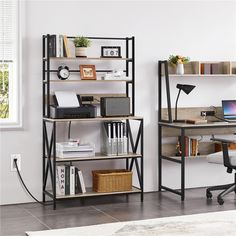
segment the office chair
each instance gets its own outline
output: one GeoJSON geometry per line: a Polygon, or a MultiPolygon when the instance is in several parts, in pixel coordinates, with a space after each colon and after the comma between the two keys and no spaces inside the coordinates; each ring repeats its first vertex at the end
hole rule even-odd
{"type": "MultiPolygon", "coordinates": [[[[208,155],[207,158],[208,162],[220,164],[224,164],[224,165],[227,169],[227,173],[232,173],[233,170],[236,170],[236,150],[229,150],[229,146],[231,143],[235,143],[235,141],[218,138],[211,138],[211,140],[216,142],[220,142],[222,146],[222,152],[219,152],[208,155]],[[222,159],[222,155],[223,153],[223,157],[222,159]]],[[[212,199],[212,195],[211,191],[220,190],[224,190],[217,196],[217,200],[220,205],[223,205],[224,203],[223,197],[229,193],[234,191],[236,194],[236,173],[235,171],[234,178],[234,183],[230,184],[214,186],[210,187],[206,189],[206,196],[208,199],[212,199]]]]}

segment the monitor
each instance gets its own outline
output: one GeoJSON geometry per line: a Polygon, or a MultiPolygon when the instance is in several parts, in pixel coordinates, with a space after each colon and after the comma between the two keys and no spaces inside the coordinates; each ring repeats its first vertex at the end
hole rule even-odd
{"type": "Polygon", "coordinates": [[[236,119],[236,100],[222,100],[222,107],[223,111],[224,119],[236,119]]]}

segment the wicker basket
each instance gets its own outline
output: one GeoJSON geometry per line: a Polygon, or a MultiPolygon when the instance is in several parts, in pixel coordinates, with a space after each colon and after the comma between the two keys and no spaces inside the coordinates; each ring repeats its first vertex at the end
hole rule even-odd
{"type": "Polygon", "coordinates": [[[92,171],[93,177],[93,191],[98,192],[113,192],[126,191],[130,191],[132,188],[132,171],[130,171],[123,169],[116,169],[114,170],[96,170],[92,171]]]}

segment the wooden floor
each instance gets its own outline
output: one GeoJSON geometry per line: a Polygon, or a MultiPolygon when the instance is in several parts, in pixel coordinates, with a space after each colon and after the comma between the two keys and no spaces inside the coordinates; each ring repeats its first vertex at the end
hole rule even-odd
{"type": "Polygon", "coordinates": [[[144,219],[183,215],[209,212],[231,210],[236,209],[236,195],[233,193],[225,197],[225,203],[223,206],[219,206],[214,195],[212,200],[207,200],[205,197],[205,188],[186,190],[186,198],[185,202],[180,202],[180,197],[171,193],[146,193],[144,196],[144,202],[140,203],[140,195],[136,194],[130,195],[128,199],[123,195],[117,196],[93,197],[82,200],[84,201],[71,199],[59,201],[58,206],[56,211],[53,210],[51,205],[49,206],[42,206],[38,203],[20,204],[16,205],[0,206],[0,221],[1,230],[0,235],[5,236],[9,235],[14,236],[25,235],[24,231],[32,231],[73,227],[122,221],[140,220],[144,219]]]}

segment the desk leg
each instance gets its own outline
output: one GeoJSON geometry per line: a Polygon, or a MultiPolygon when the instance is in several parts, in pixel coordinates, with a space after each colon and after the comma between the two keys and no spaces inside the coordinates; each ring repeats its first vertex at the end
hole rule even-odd
{"type": "Polygon", "coordinates": [[[186,148],[185,139],[185,130],[183,129],[181,129],[181,145],[182,149],[181,158],[181,200],[184,201],[185,197],[185,158],[186,154],[185,152],[186,148]]]}
{"type": "Polygon", "coordinates": [[[159,125],[158,128],[158,190],[161,191],[162,189],[162,157],[161,159],[162,153],[162,126],[159,125]]]}

